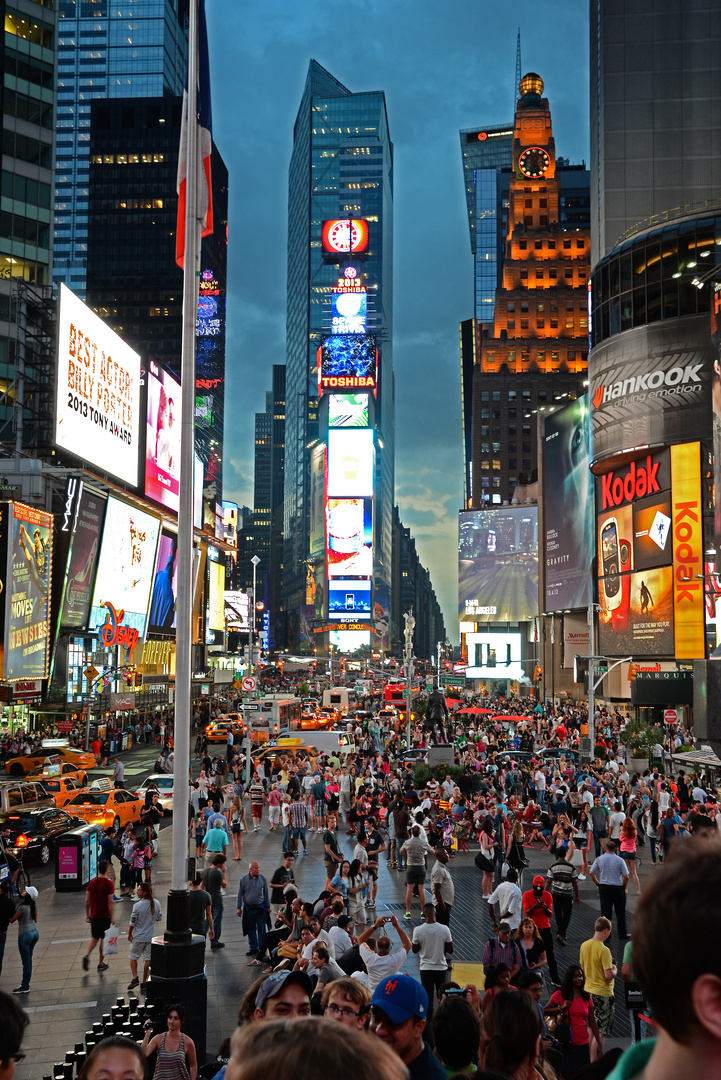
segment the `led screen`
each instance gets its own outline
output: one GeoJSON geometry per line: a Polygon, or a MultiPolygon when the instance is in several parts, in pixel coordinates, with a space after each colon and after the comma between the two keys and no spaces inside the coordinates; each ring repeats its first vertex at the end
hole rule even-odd
{"type": "Polygon", "coordinates": [[[352,497],[371,497],[373,493],[374,458],[373,433],[372,429],[340,430],[328,431],[327,496],[335,498],[352,497]]]}
{"type": "Polygon", "coordinates": [[[160,526],[159,519],[110,496],[108,501],[101,549],[92,602],[89,629],[96,629],[106,622],[105,602],[111,602],[117,611],[124,610],[123,625],[137,630],[141,638],[145,633],[148,607],[153,579],[160,526]]]}
{"type": "Polygon", "coordinates": [[[329,578],[349,576],[372,576],[373,570],[372,547],[372,499],[368,498],[343,499],[329,498],[326,504],[326,526],[327,544],[326,559],[329,578]]]}
{"type": "Polygon", "coordinates": [[[591,600],[591,567],[594,550],[594,484],[589,468],[590,442],[589,398],[585,395],[545,419],[544,448],[544,523],[545,539],[545,609],[549,611],[568,610],[587,607],[591,600]]]}
{"type": "Polygon", "coordinates": [[[347,618],[354,620],[371,618],[371,580],[333,579],[328,583],[329,597],[329,616],[330,620],[347,618]]]}
{"type": "Polygon", "coordinates": [[[323,222],[321,235],[323,251],[327,253],[355,253],[366,252],[368,245],[368,222],[364,219],[334,219],[323,222]]]}
{"type": "Polygon", "coordinates": [[[209,557],[208,564],[208,629],[214,631],[223,631],[225,627],[225,603],[224,599],[225,571],[224,563],[212,561],[209,557]]]}
{"type": "Polygon", "coordinates": [[[47,677],[50,648],[49,628],[53,539],[53,515],[19,503],[4,504],[3,513],[7,525],[8,561],[9,572],[6,581],[6,601],[4,647],[4,678],[9,681],[18,680],[43,679],[47,677]]]}
{"type": "Polygon", "coordinates": [[[156,562],[148,623],[148,631],[160,633],[172,631],[176,626],[177,569],[177,535],[164,531],[161,535],[156,562]]]}
{"type": "Polygon", "coordinates": [[[247,593],[237,591],[225,590],[224,595],[225,628],[248,633],[249,627],[249,607],[250,599],[247,593]]]}
{"type": "Polygon", "coordinates": [[[352,427],[368,427],[369,421],[369,400],[366,392],[356,394],[329,394],[329,409],[328,424],[329,428],[352,427]]]}
{"type": "Polygon", "coordinates": [[[359,649],[370,646],[371,640],[371,636],[370,631],[331,631],[329,634],[329,643],[335,647],[340,653],[345,654],[352,653],[359,649]]]}
{"type": "Polygon", "coordinates": [[[181,388],[178,381],[151,361],[147,376],[147,420],[146,439],[145,496],[178,513],[179,504],[181,409],[181,388]]]}
{"type": "Polygon", "coordinates": [[[340,389],[358,389],[375,390],[377,383],[377,355],[375,335],[349,334],[332,335],[324,339],[318,354],[318,371],[319,393],[340,389]]]}
{"type": "Polygon", "coordinates": [[[538,510],[535,506],[461,512],[459,527],[459,617],[463,619],[497,622],[528,620],[538,615],[538,510]]]}
{"type": "Polygon", "coordinates": [[[138,483],[138,456],[142,422],[140,414],[140,357],[96,315],[65,286],[61,283],[58,318],[57,388],[55,420],[55,442],[57,446],[79,457],[98,469],[119,478],[135,487],[138,483]]]}
{"type": "Polygon", "coordinates": [[[342,292],[331,294],[331,328],[332,334],[365,334],[367,329],[367,292],[342,292]]]}
{"type": "Polygon", "coordinates": [[[60,618],[61,625],[82,628],[86,627],[90,609],[93,580],[102,531],[106,502],[94,492],[83,486],[79,499],[73,530],[60,618]]]}

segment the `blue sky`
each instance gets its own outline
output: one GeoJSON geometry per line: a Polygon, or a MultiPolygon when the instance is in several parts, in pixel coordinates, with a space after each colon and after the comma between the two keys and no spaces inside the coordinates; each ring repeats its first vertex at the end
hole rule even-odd
{"type": "Polygon", "coordinates": [[[557,153],[574,161],[589,160],[588,7],[577,0],[501,3],[494,0],[348,0],[344,3],[325,0],[207,0],[212,80],[214,136],[230,174],[226,421],[224,464],[225,497],[252,506],[254,412],[264,409],[272,364],[285,362],[287,179],[293,128],[310,58],[316,59],[353,92],[385,90],[395,157],[394,358],[396,385],[396,497],[404,524],[410,527],[441,602],[450,638],[457,640],[457,515],[462,500],[459,321],[472,316],[472,268],[458,132],[462,128],[510,122],[513,113],[516,34],[521,27],[523,73],[533,70],[543,77],[552,112],[557,153]]]}

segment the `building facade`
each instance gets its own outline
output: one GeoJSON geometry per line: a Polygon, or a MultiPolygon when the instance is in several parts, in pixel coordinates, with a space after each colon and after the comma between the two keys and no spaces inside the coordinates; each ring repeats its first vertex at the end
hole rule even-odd
{"type": "Polygon", "coordinates": [[[404,613],[412,613],[415,619],[413,638],[414,656],[427,661],[436,656],[438,643],[446,643],[446,631],[443,615],[431,582],[429,571],[422,565],[410,529],[402,525],[398,507],[393,507],[393,582],[392,595],[393,599],[392,618],[393,635],[391,642],[391,654],[400,657],[404,646],[403,630],[405,625],[403,617],[404,613]]]}

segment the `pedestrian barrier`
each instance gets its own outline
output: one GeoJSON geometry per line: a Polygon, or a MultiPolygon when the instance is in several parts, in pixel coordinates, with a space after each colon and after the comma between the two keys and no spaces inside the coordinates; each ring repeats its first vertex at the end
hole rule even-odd
{"type": "Polygon", "coordinates": [[[163,1003],[159,998],[142,1004],[139,998],[130,995],[127,1002],[123,997],[117,998],[116,1003],[109,1014],[103,1014],[102,1020],[93,1023],[92,1028],[86,1032],[84,1042],[76,1042],[73,1049],[66,1052],[64,1061],[53,1064],[52,1074],[43,1076],[42,1080],[72,1080],[79,1075],[88,1055],[101,1040],[113,1035],[122,1035],[140,1044],[144,1035],[143,1024],[150,1019],[154,1023],[164,1020],[163,1003]]]}

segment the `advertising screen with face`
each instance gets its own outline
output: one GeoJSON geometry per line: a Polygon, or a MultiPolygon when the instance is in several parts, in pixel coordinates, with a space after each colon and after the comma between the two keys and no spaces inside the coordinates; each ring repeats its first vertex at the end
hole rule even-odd
{"type": "Polygon", "coordinates": [[[177,380],[151,361],[147,375],[147,423],[145,477],[145,494],[150,499],[177,513],[179,504],[181,408],[181,387],[177,380]]]}
{"type": "Polygon", "coordinates": [[[176,628],[177,566],[177,535],[163,530],[161,535],[155,569],[148,621],[149,632],[166,633],[176,628]]]}
{"type": "Polygon", "coordinates": [[[371,580],[334,579],[328,582],[329,596],[329,618],[342,620],[347,618],[355,620],[360,619],[370,619],[371,613],[371,580]]]}
{"type": "Polygon", "coordinates": [[[349,427],[368,427],[369,421],[369,400],[366,393],[356,394],[329,394],[328,426],[332,428],[349,427]]]}
{"type": "Polygon", "coordinates": [[[328,434],[327,496],[335,498],[348,497],[352,498],[371,497],[373,493],[374,456],[373,433],[372,429],[346,430],[331,429],[328,434]]]}
{"type": "Polygon", "coordinates": [[[353,334],[338,334],[324,339],[318,352],[318,373],[319,393],[343,390],[375,390],[377,383],[377,353],[375,335],[353,334]]]}
{"type": "Polygon", "coordinates": [[[459,533],[459,616],[461,620],[469,619],[494,622],[523,621],[538,615],[538,508],[534,506],[477,511],[465,511],[460,514],[459,533]]]}
{"type": "Polygon", "coordinates": [[[106,503],[99,495],[84,486],[80,495],[71,543],[60,621],[62,626],[84,628],[87,624],[90,608],[93,581],[102,532],[106,503]]]}
{"type": "Polygon", "coordinates": [[[372,576],[373,569],[372,548],[372,499],[352,498],[339,499],[329,498],[326,504],[326,521],[327,545],[326,558],[329,578],[353,576],[372,576]]]}
{"type": "Polygon", "coordinates": [[[20,503],[13,503],[9,505],[8,536],[10,580],[6,583],[6,603],[4,657],[4,678],[8,680],[41,679],[47,678],[50,648],[49,624],[50,606],[50,590],[53,542],[53,516],[20,503]]]}
{"type": "Polygon", "coordinates": [[[96,315],[63,284],[60,284],[58,319],[57,390],[55,421],[55,442],[58,447],[75,455],[102,471],[119,478],[135,487],[138,482],[138,455],[143,420],[140,415],[140,357],[96,315]]]}
{"type": "Polygon", "coordinates": [[[98,628],[106,622],[106,610],[103,605],[107,602],[112,603],[117,611],[124,610],[123,625],[137,630],[141,638],[145,633],[150,592],[152,587],[160,525],[159,519],[112,497],[108,501],[101,549],[93,596],[89,629],[98,628]]]}
{"type": "Polygon", "coordinates": [[[344,334],[365,334],[367,329],[367,292],[341,292],[331,294],[331,330],[333,335],[344,334]]]}

